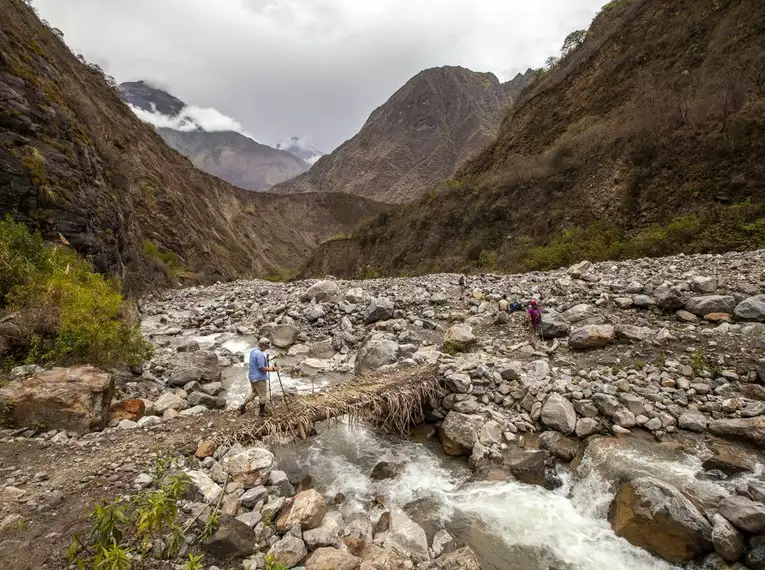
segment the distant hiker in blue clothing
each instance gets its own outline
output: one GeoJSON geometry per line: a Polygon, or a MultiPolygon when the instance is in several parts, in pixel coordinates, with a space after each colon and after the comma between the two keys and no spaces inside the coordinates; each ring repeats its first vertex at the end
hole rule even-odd
{"type": "Polygon", "coordinates": [[[270,342],[266,337],[259,339],[258,346],[251,350],[249,360],[248,379],[250,383],[251,391],[246,397],[243,403],[239,408],[240,414],[244,414],[249,403],[257,397],[259,400],[259,416],[266,416],[266,403],[270,378],[268,373],[276,370],[276,367],[270,366],[265,352],[270,346],[270,342]]]}

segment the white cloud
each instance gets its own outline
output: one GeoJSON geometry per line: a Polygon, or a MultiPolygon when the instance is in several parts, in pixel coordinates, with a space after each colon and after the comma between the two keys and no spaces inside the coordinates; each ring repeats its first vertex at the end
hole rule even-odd
{"type": "Polygon", "coordinates": [[[152,125],[157,128],[165,128],[185,132],[201,129],[208,132],[229,131],[235,131],[254,140],[256,139],[244,129],[240,123],[212,108],[204,108],[191,105],[184,107],[177,116],[165,115],[157,111],[155,105],[150,111],[128,104],[129,108],[143,121],[152,125]]]}
{"type": "Polygon", "coordinates": [[[33,0],[43,17],[62,30],[73,49],[84,54],[89,60],[103,62],[105,70],[120,82],[139,79],[158,80],[175,96],[235,118],[265,141],[279,141],[285,133],[307,133],[318,148],[328,151],[356,133],[371,111],[414,75],[425,68],[444,65],[461,65],[477,71],[490,71],[507,80],[509,71],[542,66],[548,56],[557,54],[567,33],[587,26],[605,0],[372,0],[129,0],[33,0]]]}

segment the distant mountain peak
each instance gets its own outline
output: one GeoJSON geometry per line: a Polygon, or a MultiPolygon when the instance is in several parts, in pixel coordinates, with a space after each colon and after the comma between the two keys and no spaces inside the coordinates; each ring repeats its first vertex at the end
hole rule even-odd
{"type": "Polygon", "coordinates": [[[273,185],[290,179],[308,170],[310,161],[287,149],[281,150],[260,143],[246,133],[238,122],[214,109],[206,109],[189,105],[153,83],[146,81],[125,82],[119,86],[122,98],[140,119],[153,125],[166,144],[189,159],[197,168],[246,190],[265,190],[273,185]]]}
{"type": "Polygon", "coordinates": [[[410,201],[438,187],[444,179],[452,177],[459,166],[494,141],[507,107],[512,101],[514,94],[504,87],[494,74],[476,72],[458,66],[445,66],[423,70],[408,81],[383,104],[371,113],[359,133],[316,163],[308,173],[273,188],[274,192],[287,194],[307,192],[342,192],[360,195],[384,202],[397,203],[410,201]]]}
{"type": "Polygon", "coordinates": [[[304,140],[296,136],[291,136],[289,142],[277,143],[274,148],[283,150],[292,154],[311,165],[315,163],[320,158],[326,154],[308,143],[304,140]]]}

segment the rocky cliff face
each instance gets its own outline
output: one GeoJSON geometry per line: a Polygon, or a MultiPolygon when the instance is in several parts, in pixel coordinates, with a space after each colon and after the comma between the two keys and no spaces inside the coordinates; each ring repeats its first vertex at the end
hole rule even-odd
{"type": "Polygon", "coordinates": [[[390,203],[407,202],[436,189],[443,180],[452,176],[456,168],[494,140],[502,117],[518,91],[518,81],[503,85],[492,74],[475,72],[459,67],[443,67],[423,71],[409,81],[384,104],[372,113],[359,133],[330,154],[323,157],[304,175],[272,189],[279,193],[326,192],[335,191],[359,195],[390,203]]]}
{"type": "Polygon", "coordinates": [[[330,243],[318,253],[311,267],[343,275],[358,275],[364,266],[372,273],[415,272],[454,269],[536,269],[572,263],[580,256],[596,259],[760,247],[765,246],[765,172],[761,158],[765,152],[765,96],[763,34],[765,4],[751,0],[741,2],[626,0],[609,3],[595,20],[583,45],[526,89],[506,117],[496,140],[462,169],[452,187],[402,207],[362,229],[351,241],[330,243]]]}
{"type": "Polygon", "coordinates": [[[292,178],[308,170],[309,165],[298,156],[285,150],[280,150],[257,142],[235,131],[223,131],[209,132],[196,123],[192,115],[183,111],[188,107],[185,103],[163,90],[151,86],[144,81],[121,83],[120,90],[123,99],[131,105],[149,113],[156,113],[178,122],[179,129],[157,128],[158,132],[168,145],[188,158],[198,168],[245,190],[263,190],[292,178]]]}
{"type": "Polygon", "coordinates": [[[177,280],[205,280],[254,275],[281,275],[298,266],[320,239],[347,230],[360,219],[378,210],[376,204],[342,195],[284,197],[256,194],[240,190],[192,167],[186,159],[166,146],[152,128],[138,120],[99,71],[78,61],[55,32],[45,27],[22,0],[0,0],[0,178],[0,215],[10,214],[54,240],[62,236],[77,250],[92,260],[98,270],[120,277],[129,291],[177,280]]]}

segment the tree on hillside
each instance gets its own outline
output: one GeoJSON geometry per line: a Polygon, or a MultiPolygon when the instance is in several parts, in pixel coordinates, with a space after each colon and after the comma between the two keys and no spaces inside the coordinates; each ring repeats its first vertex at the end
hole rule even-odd
{"type": "Polygon", "coordinates": [[[572,32],[565,38],[561,52],[564,57],[568,55],[581,46],[584,42],[588,34],[587,30],[577,30],[572,32]]]}

